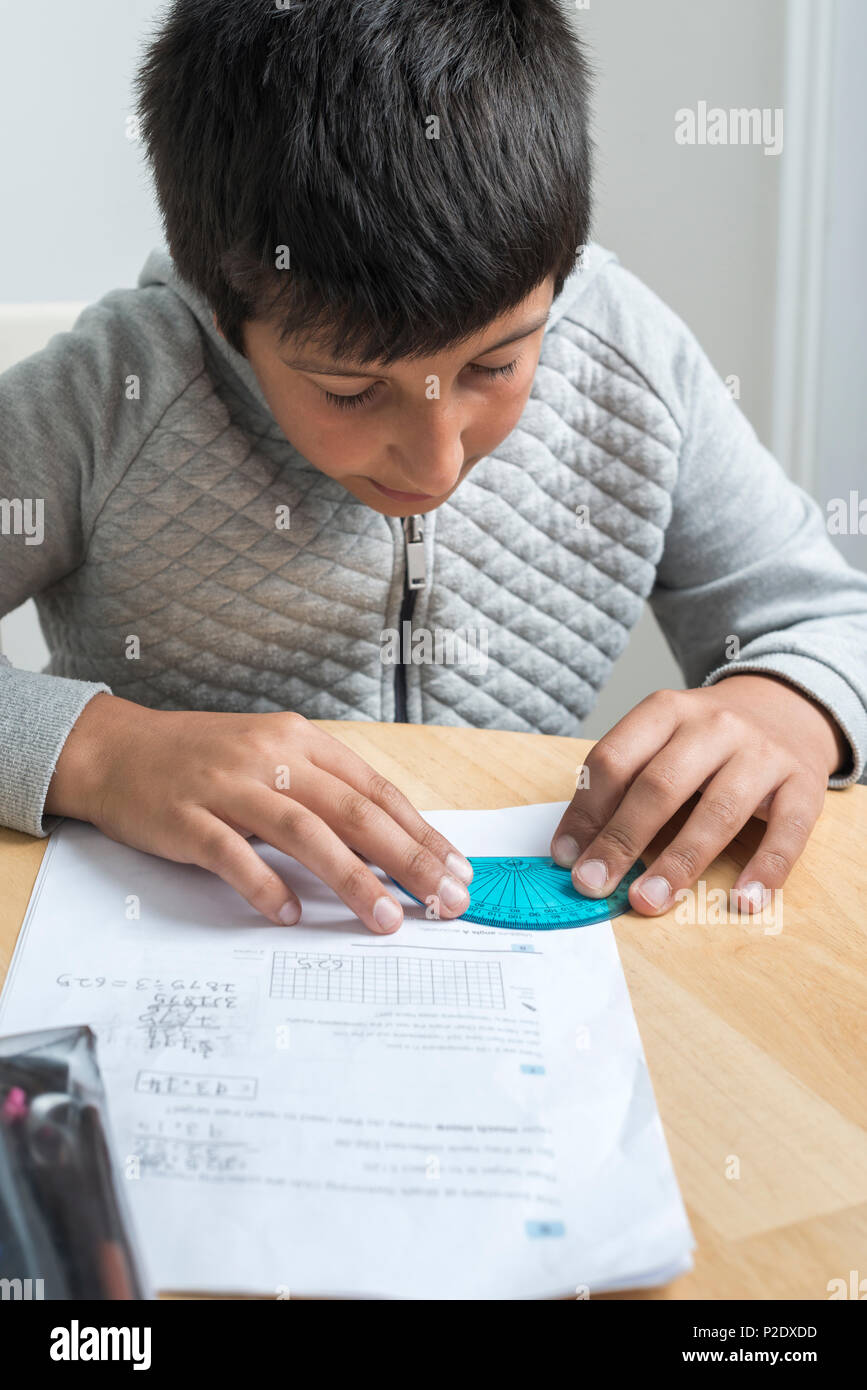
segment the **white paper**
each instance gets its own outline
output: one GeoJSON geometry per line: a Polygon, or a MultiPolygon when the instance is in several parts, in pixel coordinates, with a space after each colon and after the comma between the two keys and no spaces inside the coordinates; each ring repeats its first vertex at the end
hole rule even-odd
{"type": "MultiPolygon", "coordinates": [[[[303,926],[272,928],[215,876],[116,845],[91,827],[70,820],[53,834],[0,1003],[0,1033],[85,1022],[95,1029],[115,1140],[151,1278],[160,1289],[439,1299],[546,1297],[657,1284],[690,1267],[691,1234],[668,1153],[610,923],[546,932],[484,928],[464,921],[425,921],[424,909],[405,897],[406,922],[392,937],[372,936],[324,884],[268,846],[256,847],[287,876],[303,901],[303,926]]],[[[426,817],[467,855],[545,854],[565,803],[490,811],[429,812],[426,817]]]]}

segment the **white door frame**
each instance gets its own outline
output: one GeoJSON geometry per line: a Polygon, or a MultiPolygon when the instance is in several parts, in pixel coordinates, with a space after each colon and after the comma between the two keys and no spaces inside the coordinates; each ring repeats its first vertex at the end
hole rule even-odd
{"type": "Polygon", "coordinates": [[[822,294],[825,254],[829,146],[832,138],[831,104],[837,0],[788,0],[784,92],[784,139],[779,216],[772,427],[771,449],[796,482],[811,492],[816,481],[817,416],[819,407],[822,324],[822,294]]]}

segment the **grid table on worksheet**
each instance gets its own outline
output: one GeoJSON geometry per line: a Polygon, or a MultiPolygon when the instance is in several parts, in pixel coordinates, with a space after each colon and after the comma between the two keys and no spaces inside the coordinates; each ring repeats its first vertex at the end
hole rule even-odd
{"type": "Polygon", "coordinates": [[[503,1008],[505,1004],[501,969],[498,962],[394,956],[379,952],[354,955],[320,954],[274,951],[270,987],[270,997],[280,999],[377,1004],[453,1005],[480,1008],[503,1008]]]}

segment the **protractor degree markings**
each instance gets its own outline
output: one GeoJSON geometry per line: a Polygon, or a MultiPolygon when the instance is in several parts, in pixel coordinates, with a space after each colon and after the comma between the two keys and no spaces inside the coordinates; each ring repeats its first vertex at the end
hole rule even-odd
{"type": "Polygon", "coordinates": [[[495,866],[473,864],[476,871],[471,889],[472,902],[476,911],[497,909],[515,913],[537,913],[545,904],[546,894],[539,894],[536,879],[544,861],[524,861],[495,866]]]}
{"type": "Polygon", "coordinates": [[[504,909],[514,908],[516,904],[515,895],[515,875],[505,870],[494,878],[490,886],[486,890],[482,900],[484,904],[504,909]]]}
{"type": "Polygon", "coordinates": [[[558,866],[551,865],[539,869],[538,876],[540,883],[544,885],[546,891],[554,902],[566,898],[570,900],[575,891],[571,881],[571,872],[558,866]]]}
{"type": "Polygon", "coordinates": [[[470,856],[475,875],[469,887],[471,904],[463,916],[468,921],[492,926],[521,927],[531,930],[553,930],[559,927],[586,925],[629,910],[628,889],[630,883],[645,867],[639,859],[626,874],[617,889],[606,899],[590,899],[577,892],[572,884],[570,871],[556,864],[550,856],[470,856]]]}
{"type": "Polygon", "coordinates": [[[478,889],[475,876],[470,888],[471,898],[475,896],[479,900],[489,903],[495,902],[500,906],[504,905],[504,896],[508,888],[510,877],[509,873],[503,868],[482,870],[478,880],[478,889]],[[477,890],[481,888],[481,895],[477,890]]]}
{"type": "Polygon", "coordinates": [[[512,906],[533,908],[539,905],[539,895],[531,873],[521,868],[513,876],[514,889],[512,906]],[[518,899],[519,889],[522,896],[522,901],[519,905],[518,899]]]}

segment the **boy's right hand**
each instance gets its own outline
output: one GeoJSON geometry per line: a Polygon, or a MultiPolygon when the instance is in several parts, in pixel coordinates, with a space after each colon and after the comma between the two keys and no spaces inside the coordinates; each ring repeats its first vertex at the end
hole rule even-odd
{"type": "Polygon", "coordinates": [[[442,918],[455,917],[467,910],[472,869],[464,857],[417,813],[401,792],[347,747],[295,713],[248,714],[156,711],[101,692],[87,704],[62,750],[46,797],[45,814],[73,817],[93,824],[110,838],[167,859],[199,865],[217,874],[275,925],[292,925],[300,919],[301,905],[296,895],[246,840],[252,834],[301,863],[327,884],[373,933],[396,931],[403,918],[402,908],[353,849],[390,874],[442,918]]]}

